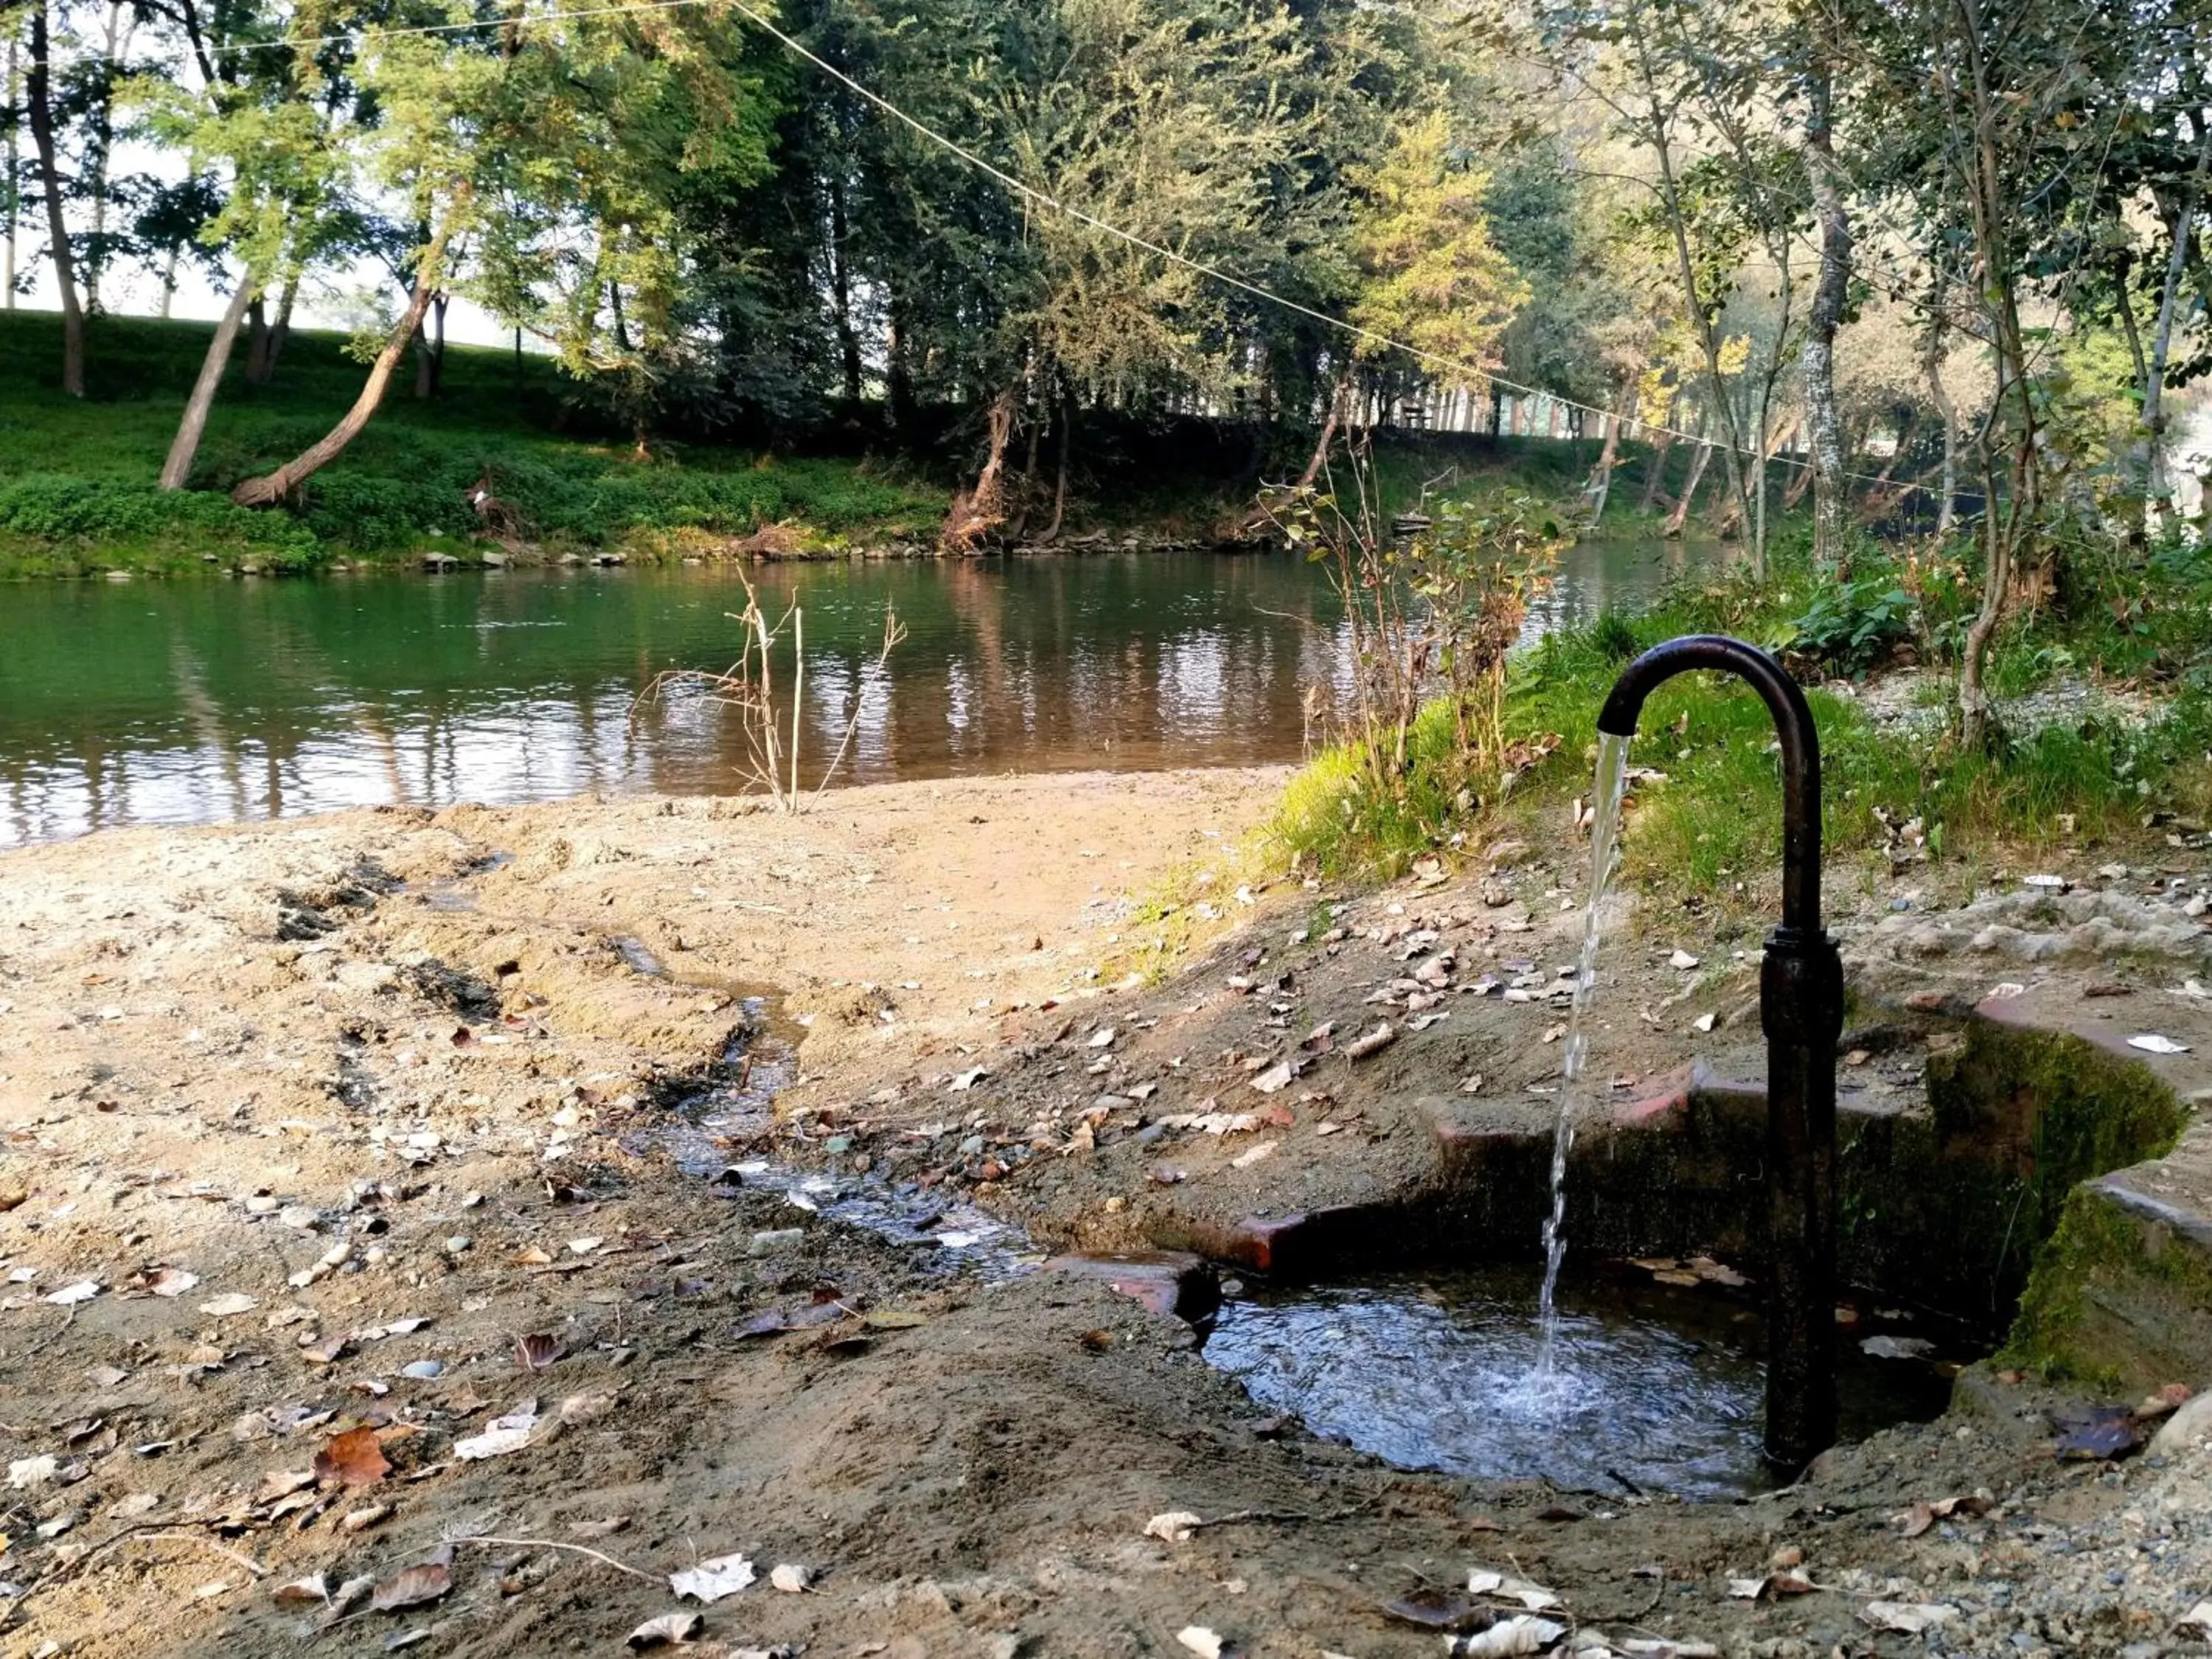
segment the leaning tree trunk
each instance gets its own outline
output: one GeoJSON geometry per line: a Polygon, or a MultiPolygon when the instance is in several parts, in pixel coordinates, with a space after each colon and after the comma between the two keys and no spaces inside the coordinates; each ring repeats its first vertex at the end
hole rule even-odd
{"type": "Polygon", "coordinates": [[[1810,108],[1802,149],[1820,230],[1819,272],[1801,354],[1814,498],[1814,558],[1816,570],[1839,570],[1845,561],[1845,511],[1843,443],[1834,378],[1834,342],[1846,306],[1853,252],[1850,222],[1832,138],[1832,67],[1824,39],[1821,58],[1810,81],[1810,108]]]}
{"type": "Polygon", "coordinates": [[[380,404],[397,363],[418,330],[432,294],[449,231],[441,227],[424,252],[408,310],[395,327],[370,368],[364,386],[349,411],[327,434],[275,471],[242,482],[232,490],[232,500],[245,506],[270,505],[288,498],[303,481],[337,457],[370,421],[380,404]]]}
{"type": "Polygon", "coordinates": [[[1583,489],[1590,502],[1590,519],[1593,525],[1601,519],[1607,500],[1613,471],[1617,460],[1622,428],[1636,410],[1638,397],[1637,377],[1632,376],[1624,386],[1615,409],[1607,420],[1605,438],[1592,473],[1583,489]]]}
{"type": "Polygon", "coordinates": [[[187,481],[214,401],[234,343],[249,296],[256,290],[250,271],[241,276],[210,344],[160,477],[160,488],[165,490],[182,489],[187,481]]]}
{"type": "Polygon", "coordinates": [[[1344,418],[1351,386],[1351,371],[1348,367],[1339,375],[1316,444],[1305,468],[1294,487],[1295,493],[1303,493],[1314,486],[1344,418]]]}
{"type": "Polygon", "coordinates": [[[64,323],[63,392],[79,399],[86,395],[84,315],[78,296],[71,247],[64,213],[52,110],[48,22],[45,0],[37,0],[31,11],[29,64],[26,81],[26,102],[38,163],[64,323]]]}
{"type": "Polygon", "coordinates": [[[1674,538],[1682,534],[1711,457],[1714,447],[1710,438],[1703,435],[1701,422],[1701,437],[1680,496],[1662,527],[1662,536],[1674,538]]]}

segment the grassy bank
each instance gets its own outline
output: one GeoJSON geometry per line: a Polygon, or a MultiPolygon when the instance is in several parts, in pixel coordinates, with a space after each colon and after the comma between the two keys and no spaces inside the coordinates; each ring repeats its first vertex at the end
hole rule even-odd
{"type": "MultiPolygon", "coordinates": [[[[155,483],[213,325],[104,315],[90,319],[90,398],[70,400],[58,392],[59,324],[51,312],[0,313],[0,576],[253,568],[277,570],[469,552],[483,529],[470,498],[487,477],[527,556],[712,556],[770,526],[778,553],[931,544],[957,482],[973,473],[980,437],[962,410],[936,410],[917,452],[890,459],[775,453],[713,444],[659,443],[646,462],[575,405],[576,387],[541,356],[453,345],[436,398],[416,399],[408,362],[370,427],[286,509],[255,512],[228,502],[230,485],[281,464],[325,432],[357,393],[363,371],[337,333],[293,334],[270,385],[246,381],[242,343],[226,378],[187,491],[160,492],[155,483]]],[[[1272,454],[1255,455],[1251,429],[1192,420],[1154,430],[1094,410],[1079,422],[1066,531],[1071,540],[1091,534],[1206,543],[1248,516],[1259,483],[1296,475],[1307,437],[1285,428],[1272,454]]],[[[1371,478],[1385,514],[1415,508],[1425,499],[1503,483],[1550,499],[1575,498],[1600,451],[1598,441],[1398,433],[1377,436],[1371,478]]],[[[1609,533],[1650,533],[1657,520],[1636,510],[1652,452],[1625,444],[1603,528],[1609,533]]],[[[1667,492],[1680,490],[1691,460],[1687,445],[1656,458],[1667,492]]],[[[857,429],[793,434],[801,451],[868,441],[857,429]]],[[[1039,459],[1031,526],[1049,517],[1050,450],[1039,459]]]]}
{"type": "Polygon", "coordinates": [[[0,313],[0,574],[76,574],[115,568],[167,572],[247,563],[276,569],[465,550],[481,527],[469,496],[487,473],[529,543],[549,550],[665,556],[785,523],[796,546],[828,547],[931,535],[946,505],[946,492],[861,461],[769,457],[746,451],[672,446],[640,463],[622,442],[562,431],[574,419],[558,371],[542,358],[453,345],[437,398],[416,400],[405,366],[376,419],[291,509],[262,512],[232,506],[228,487],[286,460],[326,430],[357,392],[363,372],[338,334],[307,331],[291,337],[270,386],[244,380],[242,343],[222,388],[188,491],[161,493],[155,483],[212,325],[106,316],[91,321],[91,397],[67,399],[56,386],[59,325],[51,313],[0,313]]]}
{"type": "MultiPolygon", "coordinates": [[[[2044,620],[2014,626],[1996,647],[1989,678],[2000,693],[2018,696],[2102,677],[2127,697],[2020,732],[2001,753],[1962,750],[1950,736],[1942,706],[1948,669],[1908,667],[1892,645],[1869,684],[1838,674],[1808,693],[1824,760],[1824,835],[1832,859],[1863,870],[1870,887],[1895,878],[1963,892],[2073,848],[2163,839],[2162,816],[2201,821],[2212,804],[2212,697],[2198,682],[2212,636],[2203,571],[2177,567],[2161,616],[2197,618],[2191,636],[2175,636],[2151,660],[2135,630],[2096,621],[2067,630],[2044,620]]],[[[1833,592],[1796,562],[1762,590],[1739,578],[1679,587],[1652,610],[1548,638],[1513,661],[1505,728],[1530,759],[1500,800],[1470,811],[1448,708],[1431,705],[1415,729],[1412,763],[1395,795],[1364,790],[1349,749],[1327,750],[1292,781],[1270,835],[1270,862],[1297,854],[1327,872],[1392,875],[1429,853],[1474,852],[1499,836],[1555,844],[1568,828],[1571,802],[1591,791],[1595,715],[1624,664],[1640,649],[1683,634],[1723,630],[1789,653],[1808,677],[1822,672],[1804,653],[1835,619],[1833,592]]],[[[1747,912],[1770,909],[1778,890],[1780,790],[1771,720],[1755,696],[1714,676],[1670,681],[1647,704],[1631,763],[1661,775],[1639,781],[1626,874],[1667,903],[1747,912]]],[[[1862,610],[1879,612],[1891,591],[1872,576],[1858,586],[1862,610]]],[[[1852,655],[1848,629],[1832,649],[1852,655]]]]}

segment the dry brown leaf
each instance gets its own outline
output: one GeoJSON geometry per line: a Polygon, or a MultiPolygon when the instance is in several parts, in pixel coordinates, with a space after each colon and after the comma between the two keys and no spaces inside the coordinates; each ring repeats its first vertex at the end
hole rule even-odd
{"type": "Polygon", "coordinates": [[[541,1371],[559,1360],[566,1351],[557,1338],[549,1334],[532,1334],[518,1337],[515,1345],[515,1358],[519,1367],[528,1372],[541,1371]]]}
{"type": "Polygon", "coordinates": [[[319,1571],[276,1587],[271,1593],[274,1599],[284,1603],[327,1603],[330,1598],[329,1586],[324,1574],[319,1571]]]}
{"type": "Polygon", "coordinates": [[[349,1486],[362,1486],[374,1484],[391,1473],[392,1466],[384,1453],[374,1430],[364,1425],[331,1437],[315,1456],[313,1470],[317,1480],[349,1486]]]}
{"type": "Polygon", "coordinates": [[[424,1563],[405,1568],[395,1575],[375,1584],[371,1597],[371,1606],[376,1611],[396,1611],[434,1601],[450,1592],[453,1585],[449,1567],[437,1563],[424,1563]]]}

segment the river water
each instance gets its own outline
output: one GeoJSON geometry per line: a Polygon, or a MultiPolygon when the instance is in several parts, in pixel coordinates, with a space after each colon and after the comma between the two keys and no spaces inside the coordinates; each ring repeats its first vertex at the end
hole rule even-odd
{"type": "MultiPolygon", "coordinates": [[[[106,826],[264,818],[386,802],[516,804],[596,790],[726,794],[743,788],[743,738],[728,712],[695,699],[632,714],[636,691],[663,669],[724,667],[733,656],[743,590],[726,568],[676,568],[339,574],[295,580],[23,583],[0,589],[0,846],[70,836],[106,826]]],[[[1306,741],[1308,694],[1340,695],[1345,670],[1340,609],[1317,568],[1280,556],[1127,555],[768,566],[754,573],[772,610],[795,595],[805,605],[807,756],[825,758],[853,713],[860,721],[841,783],[995,773],[1275,763],[1298,759],[1306,741]],[[910,629],[884,672],[871,666],[887,600],[910,629]]],[[[1530,635],[1649,599],[1672,574],[1709,556],[1679,544],[1603,541],[1574,548],[1529,620],[1530,635]]]]}

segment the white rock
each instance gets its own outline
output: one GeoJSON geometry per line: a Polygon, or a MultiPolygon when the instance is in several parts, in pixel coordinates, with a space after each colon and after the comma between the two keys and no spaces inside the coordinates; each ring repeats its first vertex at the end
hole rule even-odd
{"type": "Polygon", "coordinates": [[[1683,970],[1693,969],[1700,966],[1700,958],[1683,950],[1676,949],[1672,954],[1669,959],[1670,965],[1674,969],[1683,970]]]}

